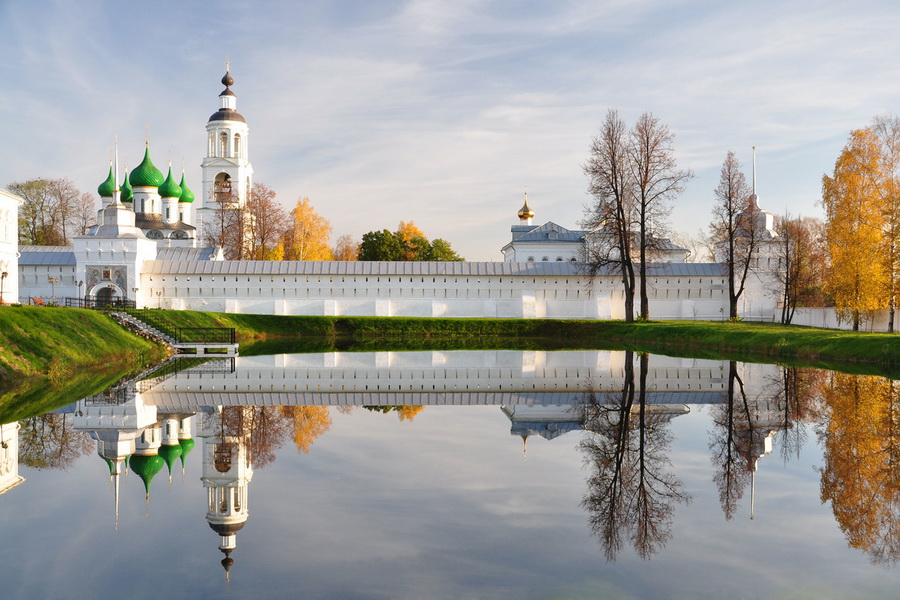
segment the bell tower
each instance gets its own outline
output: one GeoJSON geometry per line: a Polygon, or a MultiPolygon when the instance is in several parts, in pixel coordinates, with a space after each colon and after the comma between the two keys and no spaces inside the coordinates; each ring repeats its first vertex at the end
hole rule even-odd
{"type": "Polygon", "coordinates": [[[220,82],[226,87],[219,95],[220,107],[209,119],[206,126],[207,134],[207,153],[202,163],[203,191],[199,208],[208,210],[195,212],[195,222],[202,235],[203,221],[211,218],[205,213],[221,208],[241,208],[247,200],[252,181],[253,168],[249,160],[248,143],[248,126],[244,118],[236,109],[236,97],[231,87],[235,82],[226,63],[226,73],[220,82]]]}

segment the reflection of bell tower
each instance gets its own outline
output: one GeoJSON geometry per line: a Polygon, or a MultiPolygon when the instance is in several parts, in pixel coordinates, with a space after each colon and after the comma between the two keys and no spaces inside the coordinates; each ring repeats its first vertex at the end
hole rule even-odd
{"type": "MultiPolygon", "coordinates": [[[[238,208],[243,206],[247,199],[251,185],[253,169],[249,160],[248,145],[248,126],[244,118],[236,109],[236,96],[230,87],[235,83],[226,64],[226,73],[221,81],[226,87],[220,94],[220,108],[210,117],[206,126],[207,134],[207,154],[201,165],[203,177],[203,187],[202,200],[198,209],[238,208]]],[[[202,234],[203,220],[208,221],[212,218],[202,210],[197,210],[195,224],[202,234]]]]}
{"type": "Polygon", "coordinates": [[[216,414],[207,417],[203,434],[203,484],[208,490],[207,520],[211,529],[220,536],[219,550],[226,556],[222,561],[227,577],[234,561],[230,556],[236,545],[236,535],[243,527],[248,517],[248,487],[253,475],[249,449],[250,434],[244,423],[244,413],[249,409],[242,407],[222,408],[218,406],[216,414]]]}

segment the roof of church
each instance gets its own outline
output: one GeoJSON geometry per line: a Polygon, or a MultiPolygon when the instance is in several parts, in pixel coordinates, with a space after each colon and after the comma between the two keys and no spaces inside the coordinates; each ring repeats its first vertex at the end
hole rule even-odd
{"type": "Polygon", "coordinates": [[[516,237],[515,242],[519,243],[523,242],[536,243],[551,243],[568,242],[572,243],[581,242],[588,232],[583,230],[569,230],[550,221],[544,224],[516,237]]]}
{"type": "Polygon", "coordinates": [[[19,251],[20,255],[19,260],[19,265],[75,265],[76,261],[73,246],[43,246],[19,245],[19,251]]]}
{"type": "Polygon", "coordinates": [[[158,230],[176,230],[193,231],[197,229],[193,226],[180,221],[172,223],[168,223],[164,221],[161,215],[152,213],[135,213],[135,226],[143,230],[157,229],[158,230]]]}
{"type": "Polygon", "coordinates": [[[182,247],[167,247],[165,248],[160,248],[157,253],[157,260],[178,261],[204,261],[215,260],[217,253],[217,249],[213,247],[200,247],[196,248],[182,247]]]}

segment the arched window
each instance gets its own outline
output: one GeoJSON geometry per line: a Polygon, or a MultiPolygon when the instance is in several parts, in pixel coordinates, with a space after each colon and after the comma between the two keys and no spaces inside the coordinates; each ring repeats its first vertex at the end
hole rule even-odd
{"type": "Polygon", "coordinates": [[[188,236],[186,232],[182,230],[176,230],[175,232],[174,230],[170,236],[170,239],[180,239],[178,240],[188,239],[188,236]]]}
{"type": "Polygon", "coordinates": [[[556,260],[558,262],[562,262],[563,260],[563,258],[561,257],[557,257],[556,260]]]}
{"type": "Polygon", "coordinates": [[[240,134],[235,134],[234,139],[234,157],[241,157],[241,138],[240,134]]]}
{"type": "Polygon", "coordinates": [[[546,262],[550,260],[549,259],[547,256],[545,256],[541,258],[542,262],[546,262]]]}
{"type": "Polygon", "coordinates": [[[208,150],[208,156],[215,156],[215,134],[212,132],[209,133],[208,150]]]}
{"type": "Polygon", "coordinates": [[[220,173],[216,175],[214,186],[214,197],[216,202],[224,203],[235,201],[232,197],[232,183],[230,177],[227,173],[220,173]]]}
{"type": "Polygon", "coordinates": [[[149,239],[156,239],[154,240],[164,239],[165,236],[158,230],[151,230],[145,235],[149,239]]]}
{"type": "Polygon", "coordinates": [[[224,157],[228,157],[228,136],[227,132],[222,131],[219,136],[220,144],[220,149],[219,156],[224,157]]]}
{"type": "Polygon", "coordinates": [[[527,258],[527,262],[535,262],[535,260],[534,256],[530,256],[527,258]]]}

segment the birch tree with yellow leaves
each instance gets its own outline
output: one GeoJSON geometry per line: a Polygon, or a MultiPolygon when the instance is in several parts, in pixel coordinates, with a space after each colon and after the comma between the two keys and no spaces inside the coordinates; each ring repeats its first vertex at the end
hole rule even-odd
{"type": "Polygon", "coordinates": [[[888,287],[888,279],[884,261],[879,258],[884,246],[884,215],[879,204],[880,192],[878,184],[881,166],[881,152],[878,136],[869,128],[854,130],[836,162],[832,176],[823,176],[823,204],[826,214],[826,235],[830,266],[825,288],[833,299],[840,318],[850,320],[854,330],[858,330],[862,319],[877,309],[886,307],[885,291],[888,287]]]}
{"type": "Polygon", "coordinates": [[[284,260],[315,261],[325,261],[333,259],[333,252],[330,243],[332,227],[330,222],[316,212],[309,198],[303,198],[298,200],[291,212],[288,221],[288,226],[283,238],[284,260]]]}

